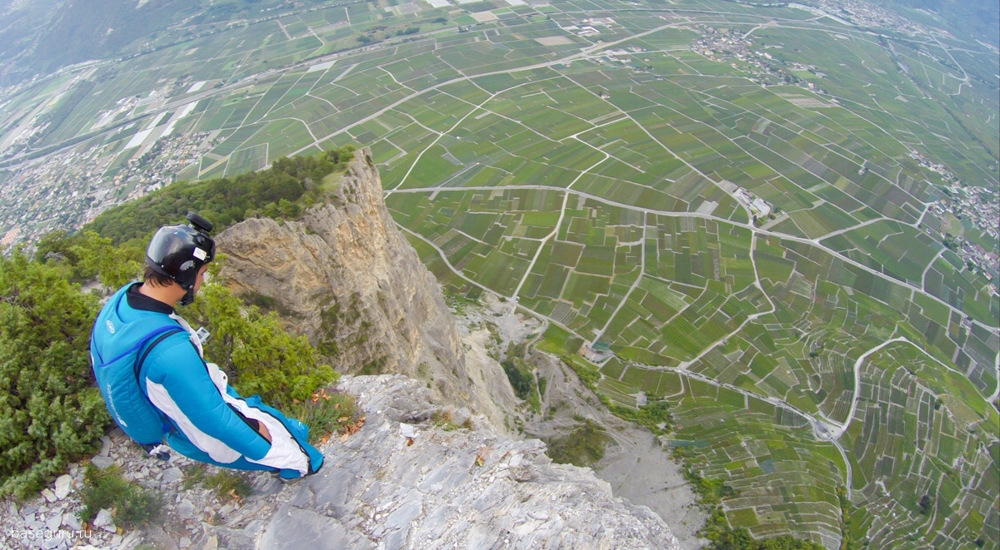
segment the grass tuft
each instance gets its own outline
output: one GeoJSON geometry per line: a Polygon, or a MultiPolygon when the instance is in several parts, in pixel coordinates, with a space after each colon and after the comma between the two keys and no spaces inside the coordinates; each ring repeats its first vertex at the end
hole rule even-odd
{"type": "Polygon", "coordinates": [[[183,486],[186,491],[199,484],[204,487],[212,489],[216,497],[222,501],[236,500],[241,501],[253,493],[253,488],[242,472],[221,469],[211,475],[207,473],[208,469],[205,464],[196,463],[184,468],[184,476],[183,486]]]}
{"type": "Polygon", "coordinates": [[[342,393],[335,389],[331,390],[323,388],[313,393],[309,400],[304,402],[297,402],[288,408],[288,416],[296,418],[310,427],[309,442],[313,444],[324,443],[334,433],[344,433],[351,432],[353,427],[358,426],[360,411],[353,397],[347,393],[342,393]]]}
{"type": "Polygon", "coordinates": [[[445,431],[452,431],[460,429],[466,429],[468,430],[473,428],[471,417],[467,418],[462,424],[455,424],[453,420],[453,415],[451,410],[439,409],[432,414],[431,419],[435,426],[442,428],[445,431]]]}
{"type": "Polygon", "coordinates": [[[81,500],[84,506],[80,514],[81,520],[91,524],[101,509],[111,509],[116,526],[128,529],[148,523],[159,516],[162,505],[162,498],[155,492],[144,488],[137,483],[126,480],[117,466],[111,466],[103,471],[92,464],[88,464],[85,469],[84,486],[81,492],[81,500]]]}

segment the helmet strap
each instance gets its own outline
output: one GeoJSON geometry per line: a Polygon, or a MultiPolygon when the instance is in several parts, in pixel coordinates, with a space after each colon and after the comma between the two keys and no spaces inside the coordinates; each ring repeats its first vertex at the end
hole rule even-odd
{"type": "Polygon", "coordinates": [[[182,306],[187,306],[191,304],[195,299],[195,289],[193,284],[186,291],[184,297],[180,300],[179,304],[182,306]]]}

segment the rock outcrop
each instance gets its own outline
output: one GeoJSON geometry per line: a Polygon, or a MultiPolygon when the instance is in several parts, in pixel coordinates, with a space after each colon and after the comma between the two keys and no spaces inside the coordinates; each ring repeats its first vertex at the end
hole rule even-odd
{"type": "Polygon", "coordinates": [[[231,550],[324,549],[537,548],[677,550],[677,542],[661,518],[646,508],[613,496],[610,485],[598,479],[590,469],[554,464],[544,455],[544,444],[537,440],[513,440],[495,430],[481,415],[472,418],[468,429],[437,421],[443,409],[429,401],[430,393],[421,382],[398,375],[344,377],[338,389],[355,395],[367,418],[363,428],[343,441],[337,437],[321,447],[326,465],[315,475],[286,485],[264,472],[245,473],[256,491],[243,501],[220,500],[210,491],[184,482],[184,471],[192,462],[175,454],[168,462],[150,458],[118,430],[104,440],[105,446],[91,461],[101,469],[117,463],[126,477],[160,493],[165,504],[163,518],[141,529],[124,533],[116,529],[110,509],[86,531],[80,521],[83,468],[74,465],[37,499],[17,504],[10,500],[0,505],[0,548],[78,548],[126,550],[152,545],[158,548],[202,550],[224,548],[231,550]]]}
{"type": "Polygon", "coordinates": [[[339,389],[357,395],[369,419],[362,430],[343,444],[335,443],[325,449],[327,464],[317,476],[305,479],[262,530],[257,549],[296,548],[574,548],[677,548],[677,543],[666,524],[646,507],[637,507],[612,495],[611,486],[595,477],[591,469],[552,464],[539,440],[514,441],[500,434],[486,422],[473,420],[474,429],[446,429],[430,421],[435,410],[423,385],[402,376],[356,377],[342,381],[339,389]]]}
{"type": "Polygon", "coordinates": [[[505,419],[518,403],[498,363],[466,362],[463,344],[437,283],[395,225],[384,203],[380,178],[368,148],[355,151],[355,158],[326,203],[307,210],[300,220],[280,223],[270,219],[248,219],[226,230],[216,238],[220,251],[228,255],[221,277],[238,292],[251,292],[263,297],[263,301],[275,303],[281,314],[332,360],[333,366],[342,372],[367,374],[396,373],[423,380],[437,396],[485,415],[498,427],[506,427],[505,419]]]}

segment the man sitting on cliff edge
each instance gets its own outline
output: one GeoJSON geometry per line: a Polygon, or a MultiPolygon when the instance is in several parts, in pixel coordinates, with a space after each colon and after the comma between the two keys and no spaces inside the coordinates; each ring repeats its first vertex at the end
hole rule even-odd
{"type": "Polygon", "coordinates": [[[169,457],[163,444],[191,459],[228,468],[275,471],[284,481],[316,473],[323,464],[323,454],[307,443],[308,427],[261,402],[259,396],[241,397],[227,382],[227,376],[217,365],[204,361],[202,345],[208,334],[202,329],[195,331],[173,310],[177,304],[190,305],[201,286],[207,266],[215,257],[215,241],[208,235],[213,225],[195,213],[187,214],[192,225],[162,226],[148,244],[143,282],[127,284],[110,298],[95,321],[91,341],[91,359],[97,381],[111,416],[122,430],[154,456],[169,457]]]}

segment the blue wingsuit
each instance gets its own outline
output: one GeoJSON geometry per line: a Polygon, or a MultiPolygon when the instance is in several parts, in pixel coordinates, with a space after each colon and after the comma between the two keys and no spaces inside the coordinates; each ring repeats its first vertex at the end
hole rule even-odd
{"type": "MultiPolygon", "coordinates": [[[[136,373],[139,388],[162,417],[163,440],[170,448],[191,459],[228,468],[277,471],[282,478],[291,479],[314,473],[322,466],[324,456],[307,442],[308,427],[297,420],[287,418],[279,411],[262,403],[258,395],[242,398],[227,382],[227,376],[218,366],[204,361],[201,342],[188,323],[175,313],[172,307],[137,292],[141,283],[132,283],[119,290],[107,303],[95,323],[91,348],[99,385],[102,380],[100,369],[104,359],[121,353],[127,328],[163,326],[167,333],[154,345],[142,344],[145,355],[140,372],[136,373]],[[265,425],[271,437],[270,443],[255,429],[259,422],[265,425]]],[[[112,389],[120,394],[129,392],[128,387],[109,387],[100,387],[113,418],[127,432],[126,426],[131,420],[133,433],[139,415],[132,413],[143,400],[112,396],[112,389]]]]}

